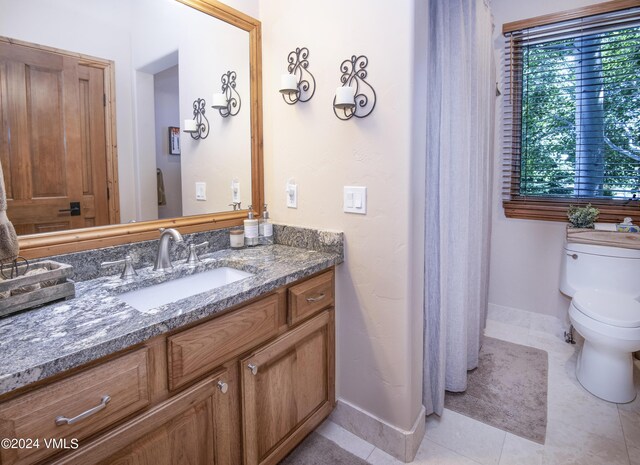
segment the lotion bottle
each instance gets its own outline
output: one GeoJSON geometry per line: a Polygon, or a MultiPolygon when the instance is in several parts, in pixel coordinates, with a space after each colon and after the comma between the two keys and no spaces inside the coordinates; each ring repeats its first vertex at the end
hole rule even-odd
{"type": "Polygon", "coordinates": [[[248,218],[244,220],[244,230],[245,244],[248,246],[253,246],[258,245],[259,241],[259,223],[257,219],[255,219],[254,214],[252,208],[254,207],[250,206],[248,208],[248,218]]]}
{"type": "Polygon", "coordinates": [[[273,244],[273,225],[269,221],[269,213],[267,210],[267,204],[264,204],[263,209],[262,217],[259,224],[259,233],[261,240],[262,244],[268,245],[273,244]]]}

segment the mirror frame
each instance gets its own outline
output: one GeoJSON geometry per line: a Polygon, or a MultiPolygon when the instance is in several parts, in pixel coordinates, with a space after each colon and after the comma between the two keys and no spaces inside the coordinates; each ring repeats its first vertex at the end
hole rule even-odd
{"type": "MultiPolygon", "coordinates": [[[[148,240],[158,239],[158,228],[177,228],[181,233],[185,234],[240,225],[247,216],[247,210],[225,212],[132,223],[103,226],[38,234],[19,236],[20,255],[29,259],[69,253],[148,240]]],[[[261,23],[256,19],[215,0],[175,0],[186,5],[241,29],[249,32],[250,82],[250,92],[252,203],[257,214],[264,202],[263,129],[262,100],[262,68],[261,23]]]]}

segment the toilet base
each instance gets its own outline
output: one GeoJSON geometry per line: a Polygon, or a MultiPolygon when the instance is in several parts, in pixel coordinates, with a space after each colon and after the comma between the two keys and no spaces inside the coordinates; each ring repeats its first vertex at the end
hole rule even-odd
{"type": "Polygon", "coordinates": [[[624,352],[616,351],[601,346],[597,347],[586,339],[579,355],[576,368],[576,377],[583,387],[594,395],[606,401],[617,403],[627,403],[633,401],[636,396],[636,390],[633,381],[633,357],[631,352],[624,352]]]}

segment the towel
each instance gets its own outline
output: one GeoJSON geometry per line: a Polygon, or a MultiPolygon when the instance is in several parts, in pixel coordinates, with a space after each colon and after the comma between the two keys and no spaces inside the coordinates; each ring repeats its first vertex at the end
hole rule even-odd
{"type": "Polygon", "coordinates": [[[162,206],[166,205],[166,199],[164,183],[163,176],[161,169],[157,168],[157,188],[158,206],[162,206]]]}
{"type": "Polygon", "coordinates": [[[15,260],[19,254],[19,245],[17,235],[13,225],[6,215],[7,203],[4,179],[1,162],[0,165],[0,262],[11,260],[15,260]]]}

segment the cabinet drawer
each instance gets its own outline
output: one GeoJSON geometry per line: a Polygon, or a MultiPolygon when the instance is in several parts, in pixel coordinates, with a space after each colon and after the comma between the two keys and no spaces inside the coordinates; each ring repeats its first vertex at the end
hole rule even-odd
{"type": "Polygon", "coordinates": [[[58,439],[79,440],[107,427],[148,405],[150,401],[148,381],[147,349],[144,348],[118,358],[0,404],[0,437],[39,440],[40,447],[0,450],[0,461],[1,465],[33,463],[60,450],[45,447],[44,440],[58,439]]]}
{"type": "Polygon", "coordinates": [[[79,449],[54,461],[53,465],[95,465],[99,464],[158,465],[174,465],[178,464],[201,465],[230,465],[230,450],[228,420],[230,395],[226,393],[226,383],[228,379],[223,371],[218,377],[207,379],[184,391],[109,432],[91,441],[81,445],[79,449]]]}
{"type": "Polygon", "coordinates": [[[289,287],[289,324],[293,325],[313,315],[319,311],[334,304],[334,271],[332,270],[296,285],[289,287]]]}
{"type": "Polygon", "coordinates": [[[279,329],[278,318],[278,295],[272,295],[250,305],[184,331],[168,338],[169,389],[173,390],[210,371],[230,358],[254,347],[277,334],[279,329]]]}

